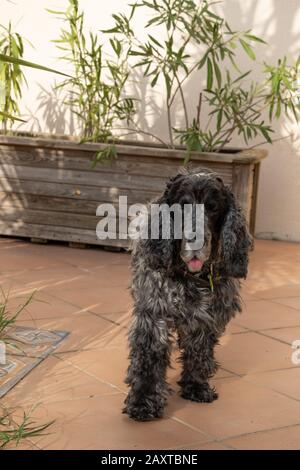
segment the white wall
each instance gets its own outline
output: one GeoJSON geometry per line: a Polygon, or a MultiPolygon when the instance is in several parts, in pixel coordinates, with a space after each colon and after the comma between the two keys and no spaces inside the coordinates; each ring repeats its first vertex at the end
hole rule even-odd
{"type": "MultiPolygon", "coordinates": [[[[257,222],[257,236],[264,238],[275,238],[287,240],[300,241],[300,220],[298,204],[300,200],[300,133],[299,126],[284,119],[276,126],[276,138],[281,138],[292,133],[294,137],[278,141],[271,146],[266,146],[271,154],[262,166],[259,195],[257,222]]],[[[266,48],[259,46],[257,54],[260,63],[266,61],[275,63],[277,58],[286,55],[291,59],[296,57],[300,52],[300,0],[224,0],[221,6],[215,7],[224,12],[228,21],[235,30],[252,29],[254,33],[263,37],[270,45],[266,48]]],[[[61,70],[66,70],[66,64],[57,60],[58,52],[51,40],[57,38],[59,33],[60,23],[44,9],[63,9],[67,4],[67,0],[0,0],[1,21],[3,25],[11,19],[15,28],[33,44],[35,48],[27,47],[26,58],[61,70]]],[[[64,106],[62,93],[53,92],[53,83],[61,79],[50,74],[27,69],[26,74],[29,86],[25,89],[21,109],[28,122],[19,128],[43,132],[74,133],[76,127],[68,109],[64,106]]],[[[140,82],[140,77],[136,76],[141,99],[146,95],[149,106],[145,108],[143,104],[140,110],[140,121],[150,129],[164,137],[166,129],[162,96],[157,92],[153,93],[145,82],[140,82]]],[[[88,27],[96,31],[110,26],[110,14],[125,9],[127,1],[123,0],[81,0],[81,5],[85,10],[88,27]]],[[[187,86],[190,108],[195,105],[197,86],[197,79],[189,82],[187,86]]],[[[253,66],[242,54],[239,63],[247,69],[253,66]]],[[[259,77],[259,67],[254,65],[254,76],[259,77]]],[[[137,26],[143,35],[141,27],[142,22],[138,22],[137,26]]]]}

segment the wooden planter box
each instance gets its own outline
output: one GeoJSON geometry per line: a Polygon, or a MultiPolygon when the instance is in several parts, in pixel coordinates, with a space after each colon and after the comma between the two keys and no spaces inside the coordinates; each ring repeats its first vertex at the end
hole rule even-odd
{"type": "MultiPolygon", "coordinates": [[[[99,219],[96,215],[96,208],[101,203],[108,202],[117,204],[119,195],[128,195],[128,204],[148,202],[161,192],[165,185],[167,178],[177,173],[184,158],[184,151],[164,149],[151,145],[118,145],[118,158],[92,169],[91,164],[97,151],[104,147],[102,144],[80,144],[68,139],[0,136],[0,183],[1,203],[0,234],[5,235],[83,243],[98,245],[128,246],[128,240],[98,240],[96,236],[96,226],[99,219]]],[[[216,171],[232,189],[245,213],[249,223],[251,232],[254,232],[257,193],[260,162],[268,153],[264,150],[239,151],[233,148],[232,152],[220,153],[194,153],[191,162],[193,166],[210,168],[216,171]]]]}

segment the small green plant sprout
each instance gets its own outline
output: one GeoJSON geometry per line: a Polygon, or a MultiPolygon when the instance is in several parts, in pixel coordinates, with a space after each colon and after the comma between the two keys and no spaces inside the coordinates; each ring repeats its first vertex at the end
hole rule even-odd
{"type": "Polygon", "coordinates": [[[40,425],[33,421],[31,417],[36,407],[32,407],[28,412],[22,411],[20,419],[15,418],[15,414],[19,414],[17,410],[7,408],[1,405],[0,408],[0,450],[4,450],[9,446],[17,447],[23,439],[31,439],[36,437],[45,435],[45,431],[55,422],[53,421],[40,425]]]}
{"type": "MultiPolygon", "coordinates": [[[[33,421],[31,417],[36,407],[31,408],[28,412],[21,411],[21,416],[17,419],[14,415],[20,415],[20,411],[16,412],[16,410],[7,408],[3,405],[0,405],[0,450],[4,449],[8,446],[18,446],[20,442],[25,439],[30,439],[39,436],[44,435],[44,433],[54,422],[49,422],[45,424],[38,425],[33,421]]],[[[32,302],[35,292],[34,292],[18,306],[15,312],[11,313],[8,307],[9,299],[9,293],[7,294],[1,289],[0,318],[0,345],[13,344],[9,334],[9,328],[15,324],[22,311],[32,302]]]]}
{"type": "MultiPolygon", "coordinates": [[[[126,50],[118,39],[111,38],[110,43],[114,58],[104,57],[103,47],[97,34],[85,32],[85,19],[84,14],[79,8],[79,0],[69,0],[67,11],[59,11],[47,10],[51,13],[58,15],[64,24],[59,38],[54,41],[59,49],[63,54],[62,58],[70,64],[72,69],[72,78],[68,78],[59,85],[69,91],[70,97],[68,102],[78,119],[80,125],[82,141],[99,142],[107,143],[113,141],[113,129],[117,123],[123,122],[127,124],[134,113],[134,101],[129,97],[125,97],[124,90],[129,74],[126,50]]],[[[96,160],[103,160],[114,157],[115,153],[114,145],[110,145],[97,155],[96,160]]]]}
{"type": "Polygon", "coordinates": [[[19,316],[28,306],[32,302],[35,295],[35,291],[31,293],[28,297],[19,304],[15,312],[11,313],[9,306],[9,293],[5,293],[1,288],[0,313],[0,341],[5,344],[7,344],[11,342],[9,335],[9,328],[15,324],[19,316]]]}
{"type": "Polygon", "coordinates": [[[286,59],[280,60],[276,66],[264,65],[264,79],[260,82],[251,80],[251,71],[240,71],[237,61],[237,52],[240,48],[248,57],[251,62],[256,60],[254,44],[266,45],[265,41],[248,31],[243,32],[235,31],[225,19],[215,13],[213,7],[216,2],[205,0],[201,1],[187,0],[139,0],[130,5],[130,14],[113,14],[114,26],[106,32],[128,46],[128,57],[133,60],[133,67],[141,68],[145,77],[149,79],[152,89],[160,83],[164,84],[168,132],[168,146],[174,148],[179,143],[187,148],[186,163],[192,151],[220,152],[230,143],[235,135],[241,135],[247,145],[257,136],[262,136],[264,142],[272,142],[272,118],[279,118],[282,112],[298,120],[300,114],[299,91],[299,82],[300,60],[290,67],[286,59]],[[194,92],[196,105],[193,112],[188,108],[186,84],[195,73],[198,78],[199,90],[194,92]],[[142,9],[145,22],[146,39],[142,40],[135,34],[132,24],[137,11],[142,9]]]}

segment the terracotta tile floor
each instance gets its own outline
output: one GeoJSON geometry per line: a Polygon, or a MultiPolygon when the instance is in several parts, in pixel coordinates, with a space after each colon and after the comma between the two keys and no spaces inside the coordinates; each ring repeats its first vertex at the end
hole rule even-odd
{"type": "MultiPolygon", "coordinates": [[[[300,367],[292,363],[292,342],[300,338],[300,244],[256,240],[255,250],[251,255],[250,275],[243,287],[244,313],[231,322],[216,353],[222,367],[213,381],[220,394],[220,399],[212,404],[198,404],[185,401],[175,393],[170,397],[164,420],[148,423],[135,423],[120,413],[126,390],[123,380],[127,364],[126,330],[130,319],[131,300],[127,288],[130,278],[128,254],[108,252],[100,249],[79,250],[59,245],[35,245],[19,240],[0,238],[0,278],[2,289],[10,291],[12,309],[37,288],[36,300],[21,316],[18,323],[50,329],[69,330],[71,334],[54,354],[48,358],[2,399],[5,405],[15,407],[15,416],[39,403],[33,414],[39,422],[56,420],[48,435],[23,443],[21,449],[250,449],[300,449],[300,367]]],[[[169,379],[175,391],[179,370],[174,357],[174,369],[169,371],[169,379]]]]}

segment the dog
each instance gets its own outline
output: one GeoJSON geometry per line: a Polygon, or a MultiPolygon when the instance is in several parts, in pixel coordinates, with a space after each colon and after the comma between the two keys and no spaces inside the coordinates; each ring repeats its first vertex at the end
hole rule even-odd
{"type": "Polygon", "coordinates": [[[200,248],[194,250],[183,233],[180,240],[171,235],[169,239],[140,237],[134,244],[132,255],[132,281],[131,290],[134,302],[133,321],[129,333],[129,359],[130,363],[125,381],[130,387],[123,411],[131,418],[138,421],[145,421],[162,417],[170,390],[165,376],[169,365],[173,337],[176,332],[182,368],[179,384],[182,398],[197,402],[211,403],[218,398],[217,390],[209,385],[209,380],[217,372],[218,364],[214,357],[214,349],[227,324],[237,312],[241,312],[240,279],[246,278],[248,266],[248,255],[252,242],[244,216],[233,194],[216,173],[207,169],[183,170],[176,176],[170,179],[163,194],[155,202],[160,206],[165,204],[170,207],[174,204],[204,205],[204,242],[200,248]]]}

